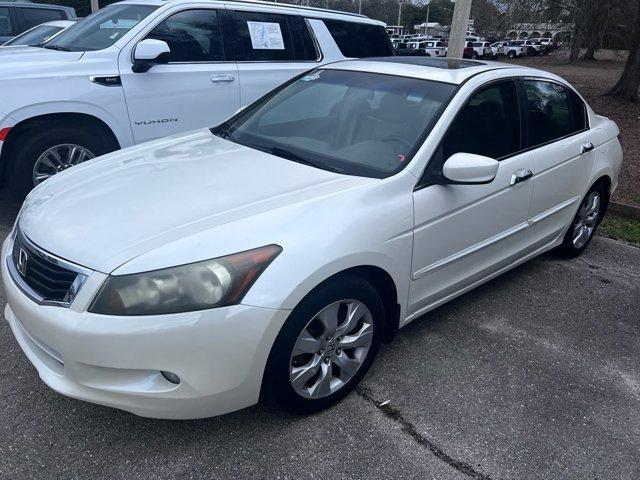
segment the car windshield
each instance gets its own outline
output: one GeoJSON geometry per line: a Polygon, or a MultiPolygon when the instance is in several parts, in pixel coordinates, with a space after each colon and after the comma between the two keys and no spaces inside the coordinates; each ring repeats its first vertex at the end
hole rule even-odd
{"type": "Polygon", "coordinates": [[[157,6],[126,4],[115,4],[104,8],[86,18],[62,32],[51,42],[44,47],[68,51],[85,51],[100,50],[109,47],[121,38],[143,19],[155,10],[157,6]]]}
{"type": "Polygon", "coordinates": [[[37,46],[51,38],[55,34],[63,30],[63,27],[48,25],[39,25],[16,37],[3,44],[3,46],[18,45],[22,45],[37,46]]]}
{"type": "Polygon", "coordinates": [[[319,69],[308,73],[262,99],[233,118],[211,130],[214,134],[240,144],[297,162],[340,173],[378,178],[384,178],[401,170],[409,161],[437,120],[456,89],[455,85],[427,80],[382,74],[328,69],[319,69]]]}

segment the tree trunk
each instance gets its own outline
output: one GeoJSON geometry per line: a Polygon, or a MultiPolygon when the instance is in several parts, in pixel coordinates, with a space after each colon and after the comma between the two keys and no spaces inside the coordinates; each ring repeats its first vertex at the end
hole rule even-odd
{"type": "Polygon", "coordinates": [[[636,103],[640,102],[638,91],[640,88],[640,0],[638,0],[638,8],[635,31],[629,50],[629,55],[623,72],[618,82],[608,94],[609,95],[617,96],[636,103]]]}

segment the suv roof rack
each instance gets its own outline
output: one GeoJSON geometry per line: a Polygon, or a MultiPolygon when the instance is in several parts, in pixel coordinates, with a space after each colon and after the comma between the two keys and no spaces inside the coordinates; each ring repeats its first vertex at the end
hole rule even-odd
{"type": "MultiPolygon", "coordinates": [[[[276,1],[256,0],[226,0],[230,3],[251,4],[270,6],[275,6],[293,9],[300,9],[304,10],[338,14],[343,15],[369,19],[366,15],[355,13],[331,9],[328,9],[290,4],[280,3],[276,1]]],[[[11,0],[14,1],[21,1],[19,0],[11,0]]],[[[173,0],[166,0],[171,1],[173,0]]]]}

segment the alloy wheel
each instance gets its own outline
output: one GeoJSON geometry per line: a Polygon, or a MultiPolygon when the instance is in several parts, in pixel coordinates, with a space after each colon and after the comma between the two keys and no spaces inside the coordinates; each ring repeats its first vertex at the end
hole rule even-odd
{"type": "Polygon", "coordinates": [[[95,154],[85,147],[74,144],[60,144],[49,148],[39,156],[34,165],[33,172],[33,180],[34,186],[38,185],[52,176],[73,166],[77,165],[95,157],[95,154]]]}
{"type": "Polygon", "coordinates": [[[593,191],[584,199],[580,207],[573,226],[572,237],[572,241],[574,248],[579,249],[585,245],[591,237],[596,227],[600,212],[601,202],[600,193],[597,191],[593,191]]]}
{"type": "Polygon", "coordinates": [[[291,385],[297,394],[305,398],[318,399],[333,394],[349,382],[362,366],[372,345],[374,327],[372,314],[363,302],[350,299],[335,302],[325,307],[309,321],[298,337],[294,345],[290,360],[289,377],[291,385]]]}

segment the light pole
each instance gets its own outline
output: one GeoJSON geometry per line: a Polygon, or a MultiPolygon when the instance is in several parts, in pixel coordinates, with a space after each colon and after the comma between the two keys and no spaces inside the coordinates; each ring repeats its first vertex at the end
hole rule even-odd
{"type": "Polygon", "coordinates": [[[398,20],[397,24],[399,29],[402,30],[401,25],[401,14],[402,4],[402,0],[400,0],[398,1],[399,5],[398,16],[398,20]]]}
{"type": "Polygon", "coordinates": [[[358,13],[361,14],[362,14],[362,0],[359,0],[358,7],[358,13]]]}
{"type": "Polygon", "coordinates": [[[428,36],[428,30],[429,14],[430,4],[431,0],[426,0],[427,10],[426,20],[425,25],[425,36],[429,37],[428,36]]]}
{"type": "Polygon", "coordinates": [[[90,0],[91,10],[92,13],[96,12],[99,8],[99,5],[98,0],[90,0]]]}

